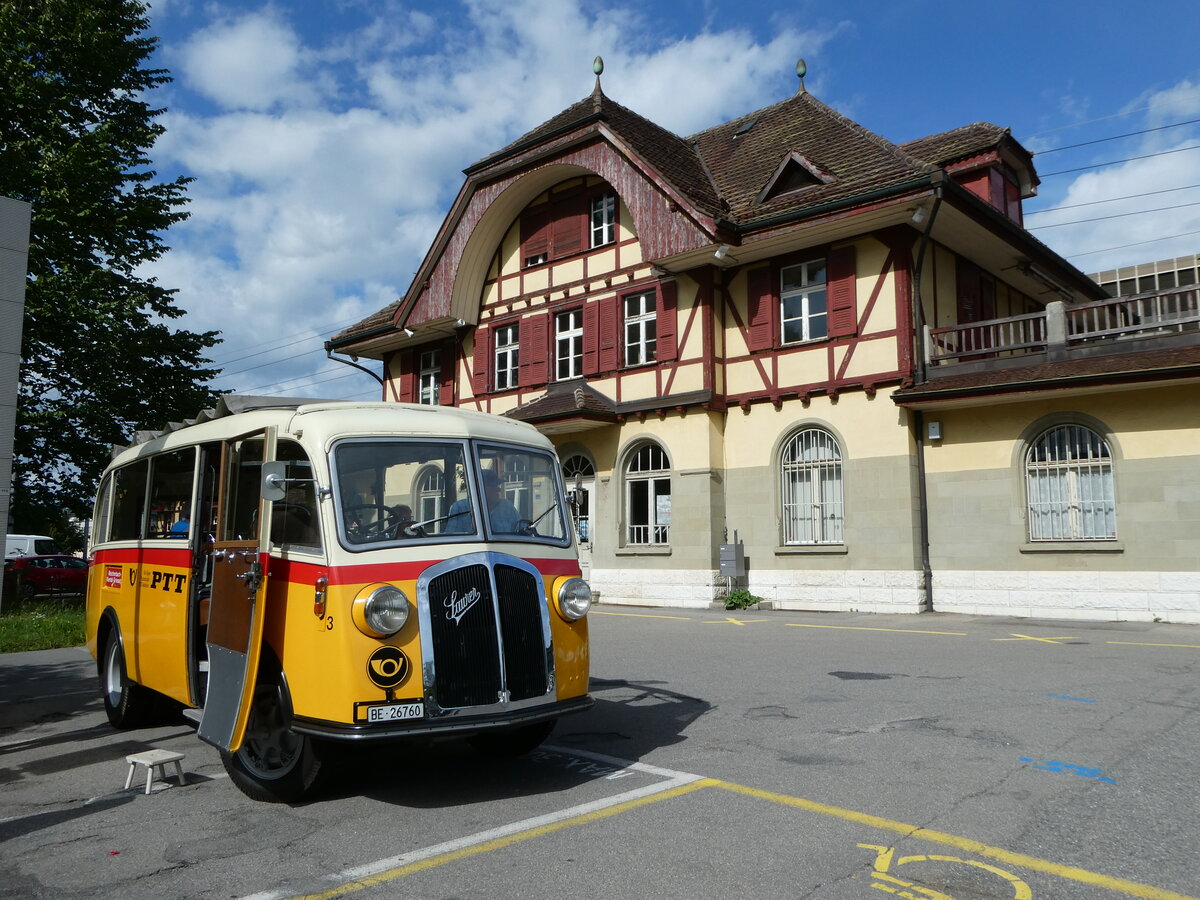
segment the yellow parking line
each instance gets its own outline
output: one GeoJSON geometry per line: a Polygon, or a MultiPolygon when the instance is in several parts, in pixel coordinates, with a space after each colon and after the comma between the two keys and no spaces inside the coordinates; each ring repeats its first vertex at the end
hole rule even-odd
{"type": "Polygon", "coordinates": [[[623,613],[600,611],[592,609],[588,615],[600,615],[647,618],[680,620],[687,621],[691,621],[690,617],[645,614],[623,613]]]}
{"type": "Polygon", "coordinates": [[[898,833],[902,835],[947,845],[957,849],[1017,866],[1077,882],[1096,886],[1146,900],[1200,900],[1187,895],[1048,861],[995,847],[962,837],[796,797],[710,779],[706,783],[722,789],[820,814],[833,816],[851,822],[898,833]]]}
{"type": "Polygon", "coordinates": [[[1132,642],[1116,641],[1107,641],[1108,644],[1141,646],[1166,647],[1200,649],[1200,645],[1177,644],[1165,643],[1132,642]]]}
{"type": "Polygon", "coordinates": [[[967,636],[967,633],[961,633],[904,629],[896,629],[860,626],[843,626],[797,623],[784,623],[792,627],[819,628],[849,630],[863,630],[887,632],[910,633],[953,636],[967,636]]]}

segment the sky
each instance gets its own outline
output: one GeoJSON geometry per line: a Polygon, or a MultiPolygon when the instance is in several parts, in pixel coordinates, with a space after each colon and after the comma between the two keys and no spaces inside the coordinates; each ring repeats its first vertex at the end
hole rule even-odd
{"type": "Polygon", "coordinates": [[[171,250],[141,273],[177,290],[178,328],[223,333],[210,355],[223,374],[212,386],[241,393],[378,400],[377,381],[324,355],[325,339],[402,297],[464,180],[463,170],[592,92],[594,56],[604,57],[603,90],[611,99],[685,137],[783,99],[797,90],[796,60],[806,60],[805,87],[822,101],[896,144],[982,120],[1006,127],[1033,155],[1042,184],[1025,206],[1027,228],[1085,273],[1200,252],[1200,21],[1193,0],[1151,0],[1135,5],[1107,0],[946,4],[929,0],[760,1],[756,0],[285,0],[152,0],[148,33],[160,41],[153,64],[169,69],[174,81],[149,97],[167,130],[149,154],[161,179],[189,175],[190,218],[165,235],[171,250]]]}

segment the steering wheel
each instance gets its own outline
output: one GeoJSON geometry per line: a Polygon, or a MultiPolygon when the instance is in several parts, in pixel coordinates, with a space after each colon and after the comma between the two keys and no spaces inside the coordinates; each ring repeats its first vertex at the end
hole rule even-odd
{"type": "Polygon", "coordinates": [[[380,504],[359,504],[346,507],[345,513],[347,521],[356,521],[360,525],[356,538],[360,541],[378,540],[394,538],[399,525],[399,518],[388,506],[380,504]],[[358,512],[369,511],[373,514],[372,521],[364,523],[358,512]]]}

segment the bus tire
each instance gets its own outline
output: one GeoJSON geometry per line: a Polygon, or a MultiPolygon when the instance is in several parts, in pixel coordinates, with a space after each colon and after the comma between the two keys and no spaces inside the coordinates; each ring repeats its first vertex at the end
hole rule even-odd
{"type": "Polygon", "coordinates": [[[290,729],[286,712],[289,707],[283,693],[285,689],[281,684],[267,682],[256,685],[242,746],[233,753],[221,751],[222,762],[233,783],[246,795],[252,799],[265,802],[291,803],[300,801],[318,786],[323,761],[320,744],[309,736],[297,733],[290,729]]]}
{"type": "Polygon", "coordinates": [[[477,733],[468,739],[472,747],[482,754],[495,757],[515,757],[523,755],[537,748],[549,735],[553,729],[557,720],[550,720],[513,728],[495,729],[477,733]]]}
{"type": "Polygon", "coordinates": [[[104,651],[100,659],[100,689],[107,717],[113,726],[120,729],[130,729],[146,724],[151,717],[155,706],[155,695],[148,689],[130,680],[127,675],[122,643],[118,629],[114,625],[107,635],[104,651]]]}

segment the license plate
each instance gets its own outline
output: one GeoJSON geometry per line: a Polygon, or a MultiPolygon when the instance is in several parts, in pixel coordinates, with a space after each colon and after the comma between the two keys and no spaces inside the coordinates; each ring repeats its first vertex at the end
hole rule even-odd
{"type": "Polygon", "coordinates": [[[372,704],[358,707],[356,711],[359,718],[369,724],[418,719],[424,718],[424,702],[400,702],[385,704],[372,704]]]}

